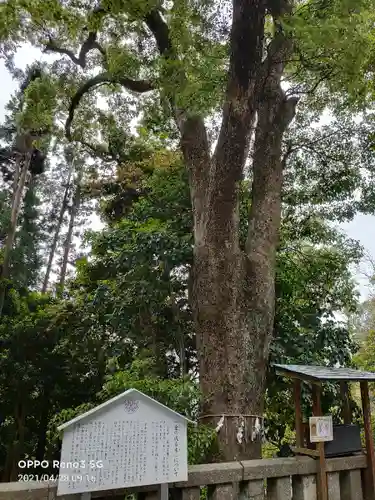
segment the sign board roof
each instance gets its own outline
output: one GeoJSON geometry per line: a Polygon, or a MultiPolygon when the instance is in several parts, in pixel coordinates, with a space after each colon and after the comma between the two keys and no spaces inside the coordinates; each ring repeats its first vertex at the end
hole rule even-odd
{"type": "Polygon", "coordinates": [[[93,416],[98,413],[104,411],[102,410],[107,409],[114,404],[127,399],[131,396],[136,396],[136,397],[156,406],[163,410],[168,412],[171,416],[193,424],[196,424],[189,419],[160,403],[154,399],[135,389],[129,389],[100,405],[99,405],[92,409],[59,426],[57,430],[64,430],[73,425],[77,423],[87,419],[87,417],[93,416]]]}

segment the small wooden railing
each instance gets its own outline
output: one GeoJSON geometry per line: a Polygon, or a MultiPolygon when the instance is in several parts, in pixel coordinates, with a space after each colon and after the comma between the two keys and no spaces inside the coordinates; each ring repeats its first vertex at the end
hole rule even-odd
{"type": "MultiPolygon", "coordinates": [[[[170,498],[174,500],[200,500],[205,494],[211,500],[317,500],[316,483],[317,461],[307,457],[283,458],[190,466],[188,482],[170,484],[170,498]],[[202,490],[206,485],[207,491],[202,490]]],[[[366,455],[359,455],[345,458],[336,458],[327,460],[327,468],[329,500],[373,500],[374,492],[365,491],[364,484],[366,465],[366,455]]],[[[30,483],[0,483],[0,500],[81,500],[82,496],[78,494],[56,497],[56,485],[52,483],[30,483]]],[[[138,494],[142,500],[155,500],[157,494],[155,485],[133,489],[91,493],[91,499],[112,500],[124,500],[125,495],[138,494]]]]}

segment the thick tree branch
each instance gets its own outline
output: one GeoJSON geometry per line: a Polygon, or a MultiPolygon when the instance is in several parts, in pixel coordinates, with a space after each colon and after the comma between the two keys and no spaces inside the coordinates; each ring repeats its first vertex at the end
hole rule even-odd
{"type": "Polygon", "coordinates": [[[221,245],[230,245],[239,246],[238,235],[238,221],[237,212],[239,183],[243,176],[243,170],[248,153],[250,137],[256,112],[256,85],[262,58],[266,4],[266,0],[233,0],[233,18],[230,43],[231,50],[227,88],[222,121],[210,175],[210,191],[209,195],[210,215],[207,223],[213,238],[221,245]]]}
{"type": "Polygon", "coordinates": [[[44,52],[53,52],[67,55],[74,63],[84,69],[86,66],[86,59],[87,55],[92,49],[96,49],[100,51],[105,56],[105,51],[97,42],[97,32],[89,32],[88,36],[82,45],[78,57],[70,50],[65,48],[59,47],[53,39],[50,39],[49,43],[45,46],[44,52]]]}
{"type": "Polygon", "coordinates": [[[264,23],[266,2],[261,0],[233,0],[233,19],[230,40],[231,51],[230,56],[230,63],[226,96],[226,102],[223,112],[223,118],[216,151],[216,156],[220,155],[221,151],[226,147],[226,138],[229,130],[237,135],[241,135],[242,141],[252,123],[248,123],[247,126],[243,123],[244,113],[248,114],[251,119],[255,114],[254,91],[258,70],[261,62],[264,31],[264,23]]]}
{"type": "Polygon", "coordinates": [[[154,90],[154,86],[151,82],[144,80],[134,80],[124,77],[113,76],[106,72],[104,72],[96,76],[89,80],[81,86],[73,97],[70,105],[68,118],[65,127],[65,133],[68,140],[72,140],[71,133],[71,126],[74,116],[75,111],[79,104],[83,96],[93,88],[105,84],[118,84],[129,90],[140,93],[148,92],[154,90]]]}
{"type": "Polygon", "coordinates": [[[248,257],[252,264],[252,274],[257,274],[255,268],[263,266],[270,271],[269,278],[269,292],[271,297],[274,286],[274,277],[271,263],[275,260],[281,214],[281,198],[283,178],[283,170],[287,158],[293,150],[289,145],[286,157],[282,159],[282,143],[285,132],[294,118],[299,98],[293,96],[288,98],[281,84],[286,62],[292,54],[293,46],[292,40],[285,36],[278,17],[290,13],[292,5],[286,0],[278,5],[283,9],[279,12],[273,12],[276,32],[267,50],[267,56],[260,66],[257,85],[258,121],[255,136],[253,163],[253,181],[246,248],[248,257]]]}
{"type": "Polygon", "coordinates": [[[93,47],[94,48],[96,48],[102,55],[105,60],[106,60],[107,54],[104,48],[97,42],[96,41],[93,47]]]}
{"type": "Polygon", "coordinates": [[[79,140],[79,143],[83,145],[85,147],[90,150],[91,154],[95,154],[94,155],[99,157],[104,161],[111,162],[115,161],[115,158],[107,151],[106,150],[104,146],[96,145],[90,143],[83,140],[79,140]]]}
{"type": "Polygon", "coordinates": [[[168,25],[166,23],[158,10],[153,10],[145,16],[145,22],[148,27],[154,36],[156,41],[159,52],[163,55],[167,55],[175,57],[176,55],[174,54],[173,47],[170,37],[168,25]]]}
{"type": "Polygon", "coordinates": [[[288,160],[292,154],[293,154],[294,150],[292,143],[292,141],[288,141],[287,143],[287,147],[286,151],[282,157],[281,161],[283,170],[286,168],[288,160]]]}
{"type": "MultiPolygon", "coordinates": [[[[158,10],[154,9],[147,14],[144,19],[147,26],[153,35],[155,39],[158,50],[163,57],[171,61],[178,61],[178,55],[173,46],[168,25],[163,19],[161,14],[158,10]]],[[[182,135],[184,134],[184,128],[188,115],[187,109],[180,109],[177,105],[176,93],[182,90],[182,87],[187,83],[185,74],[182,69],[178,69],[178,74],[166,75],[163,76],[168,79],[173,78],[175,81],[175,89],[168,97],[177,125],[182,135]]]]}

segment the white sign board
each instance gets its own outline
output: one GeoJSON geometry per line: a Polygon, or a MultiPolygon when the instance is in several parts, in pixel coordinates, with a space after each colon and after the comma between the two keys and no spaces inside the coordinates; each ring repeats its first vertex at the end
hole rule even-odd
{"type": "Polygon", "coordinates": [[[317,417],[309,417],[310,437],[310,442],[324,442],[333,440],[333,429],[332,416],[321,416],[317,417]]]}
{"type": "Polygon", "coordinates": [[[58,495],[98,491],[152,484],[162,484],[171,482],[186,481],[188,477],[187,454],[187,420],[151,399],[146,397],[138,397],[143,393],[138,393],[127,399],[121,399],[81,420],[67,426],[64,432],[61,455],[58,486],[58,495]]]}

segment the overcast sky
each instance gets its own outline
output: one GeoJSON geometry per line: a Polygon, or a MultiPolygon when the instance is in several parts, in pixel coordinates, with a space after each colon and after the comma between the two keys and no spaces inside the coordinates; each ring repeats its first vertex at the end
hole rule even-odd
{"type": "MultiPolygon", "coordinates": [[[[341,227],[349,237],[358,240],[365,249],[368,255],[375,261],[375,216],[361,215],[357,215],[352,222],[340,225],[341,227]]],[[[0,61],[0,79],[1,83],[0,104],[0,123],[3,119],[4,113],[4,107],[8,101],[11,95],[16,89],[17,85],[7,71],[2,61],[0,61]]],[[[25,47],[17,53],[15,61],[17,67],[24,68],[27,64],[31,64],[35,60],[40,59],[41,53],[35,49],[29,47],[25,47]]],[[[369,293],[369,283],[365,275],[369,273],[370,267],[364,262],[356,272],[356,277],[358,284],[359,290],[363,299],[367,297],[369,293]]]]}

